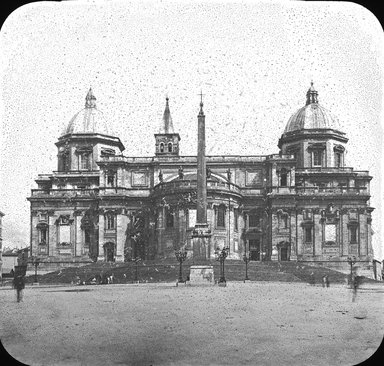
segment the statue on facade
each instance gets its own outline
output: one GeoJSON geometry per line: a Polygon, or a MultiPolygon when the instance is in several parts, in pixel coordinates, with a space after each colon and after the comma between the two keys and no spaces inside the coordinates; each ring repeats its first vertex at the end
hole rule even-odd
{"type": "Polygon", "coordinates": [[[212,172],[210,168],[207,168],[206,171],[206,176],[207,178],[211,178],[211,176],[212,172]]]}
{"type": "Polygon", "coordinates": [[[230,169],[228,169],[227,172],[227,178],[230,183],[231,179],[232,173],[230,169]]]}
{"type": "Polygon", "coordinates": [[[184,167],[180,166],[178,171],[179,177],[179,179],[183,179],[184,177],[183,168],[184,167]]]}
{"type": "Polygon", "coordinates": [[[160,170],[158,176],[160,183],[163,183],[163,175],[162,170],[160,170]]]}

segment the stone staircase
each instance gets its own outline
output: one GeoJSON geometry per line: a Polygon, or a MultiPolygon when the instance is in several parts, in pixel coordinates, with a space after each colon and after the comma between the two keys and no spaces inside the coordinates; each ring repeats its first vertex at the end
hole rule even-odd
{"type": "MultiPolygon", "coordinates": [[[[331,283],[345,283],[348,275],[328,268],[311,266],[297,262],[257,262],[251,261],[248,266],[248,278],[252,281],[265,281],[298,282],[311,283],[313,277],[315,283],[321,283],[322,278],[326,273],[331,283]]],[[[71,267],[38,276],[39,283],[44,284],[65,284],[76,283],[78,277],[82,283],[91,283],[94,278],[98,275],[105,281],[106,277],[113,275],[116,283],[132,283],[136,281],[136,264],[132,262],[121,263],[101,262],[79,267],[71,267]]],[[[142,282],[177,282],[179,271],[179,263],[171,260],[161,262],[157,261],[146,261],[140,262],[137,266],[137,281],[142,282]]],[[[227,281],[243,281],[245,277],[245,264],[241,261],[225,261],[225,277],[227,281]]],[[[220,279],[220,267],[219,262],[215,261],[192,262],[187,260],[183,265],[183,279],[186,279],[189,274],[189,267],[192,265],[213,265],[215,280],[220,279]]],[[[27,276],[27,282],[33,282],[35,276],[27,276]]]]}

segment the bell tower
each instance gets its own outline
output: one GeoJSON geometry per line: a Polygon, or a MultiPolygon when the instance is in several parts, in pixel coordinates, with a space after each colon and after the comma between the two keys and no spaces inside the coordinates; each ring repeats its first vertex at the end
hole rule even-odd
{"type": "Polygon", "coordinates": [[[155,134],[156,146],[156,156],[165,156],[163,157],[172,156],[179,156],[179,144],[180,138],[179,134],[174,132],[173,124],[172,119],[170,112],[169,105],[169,99],[170,98],[166,97],[166,104],[163,116],[162,123],[160,128],[159,133],[155,134]]]}

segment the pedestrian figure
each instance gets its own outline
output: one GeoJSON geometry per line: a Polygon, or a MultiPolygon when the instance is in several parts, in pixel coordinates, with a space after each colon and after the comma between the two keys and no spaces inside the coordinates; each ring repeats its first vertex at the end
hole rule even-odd
{"type": "Polygon", "coordinates": [[[22,299],[22,291],[24,288],[25,287],[24,278],[22,275],[18,275],[18,276],[14,278],[14,288],[16,289],[17,295],[17,302],[20,302],[22,299]]]}
{"type": "Polygon", "coordinates": [[[360,280],[359,276],[356,275],[356,273],[353,273],[351,278],[352,294],[352,302],[355,302],[357,294],[357,290],[359,286],[359,282],[360,280]]]}
{"type": "Polygon", "coordinates": [[[310,277],[310,283],[311,285],[315,285],[315,279],[314,272],[311,272],[310,277]]]}
{"type": "Polygon", "coordinates": [[[329,280],[328,275],[324,275],[322,278],[322,287],[327,287],[328,289],[329,285],[329,280]]]}
{"type": "Polygon", "coordinates": [[[81,283],[80,277],[77,275],[75,278],[75,283],[76,285],[80,285],[81,283]]]}

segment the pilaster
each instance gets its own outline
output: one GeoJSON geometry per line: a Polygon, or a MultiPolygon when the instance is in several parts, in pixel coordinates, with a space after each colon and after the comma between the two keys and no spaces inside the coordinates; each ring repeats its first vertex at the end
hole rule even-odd
{"type": "Polygon", "coordinates": [[[104,229],[105,225],[104,220],[105,222],[104,214],[100,214],[99,217],[99,244],[98,257],[98,261],[104,261],[104,251],[103,247],[105,239],[104,236],[104,229]]]}

